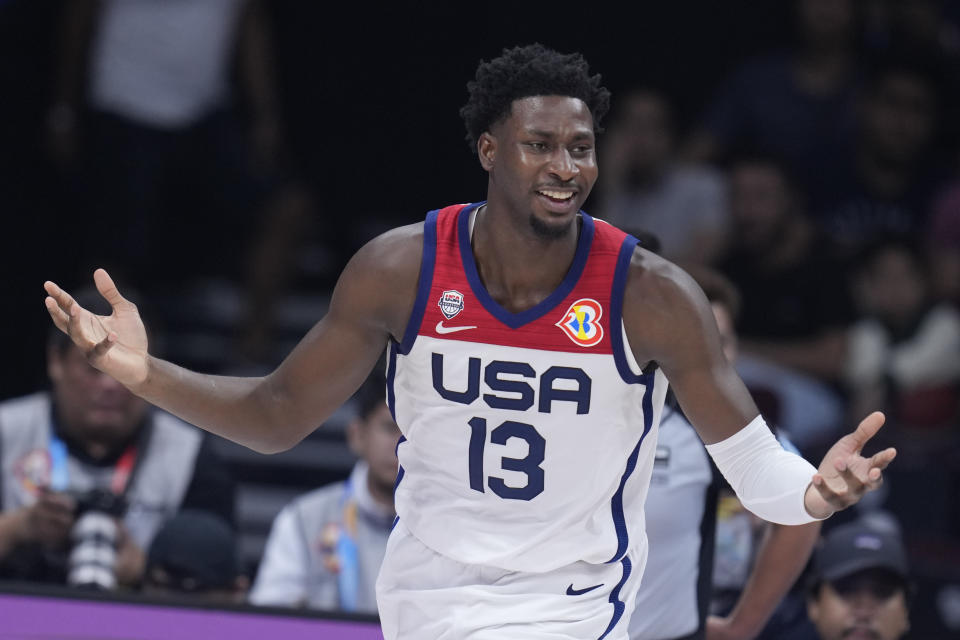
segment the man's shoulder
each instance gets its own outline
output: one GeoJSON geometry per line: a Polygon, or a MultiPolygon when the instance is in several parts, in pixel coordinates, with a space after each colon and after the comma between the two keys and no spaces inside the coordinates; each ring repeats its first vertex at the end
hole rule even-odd
{"type": "Polygon", "coordinates": [[[0,401],[0,428],[11,427],[22,424],[33,424],[39,419],[48,420],[51,404],[50,393],[42,391],[27,395],[0,401]]]}
{"type": "Polygon", "coordinates": [[[325,519],[330,513],[339,516],[344,495],[346,482],[339,481],[314,489],[295,498],[284,510],[292,514],[296,513],[300,518],[319,519],[325,519]]]}

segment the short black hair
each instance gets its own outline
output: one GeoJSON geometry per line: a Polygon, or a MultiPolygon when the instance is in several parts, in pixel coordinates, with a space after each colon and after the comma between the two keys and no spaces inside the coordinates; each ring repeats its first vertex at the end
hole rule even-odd
{"type": "Polygon", "coordinates": [[[386,399],[386,388],[385,359],[382,357],[354,395],[358,416],[364,420],[368,419],[376,410],[385,405],[386,399]]]}
{"type": "Polygon", "coordinates": [[[467,128],[466,141],[475,153],[478,138],[497,122],[509,116],[512,105],[515,100],[533,96],[557,95],[578,98],[586,104],[592,115],[595,133],[602,132],[600,122],[610,107],[610,92],[600,84],[600,74],[590,75],[587,62],[580,53],[563,54],[538,43],[529,45],[504,49],[500,56],[489,61],[481,60],[474,79],[467,84],[469,99],[459,112],[467,128]]]}

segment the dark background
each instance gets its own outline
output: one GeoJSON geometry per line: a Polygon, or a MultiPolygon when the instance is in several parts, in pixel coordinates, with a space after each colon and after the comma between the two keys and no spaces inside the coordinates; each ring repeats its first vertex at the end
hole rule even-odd
{"type": "MultiPolygon", "coordinates": [[[[692,120],[731,68],[747,56],[774,48],[791,37],[789,22],[790,3],[760,3],[743,0],[651,2],[606,6],[589,3],[574,5],[444,3],[410,8],[366,3],[328,3],[284,0],[267,3],[278,59],[278,72],[287,138],[297,171],[314,191],[324,218],[374,216],[401,223],[419,221],[427,210],[450,203],[482,198],[486,180],[464,141],[464,129],[458,113],[478,60],[496,57],[503,47],[537,41],[564,51],[581,51],[615,94],[638,84],[659,86],[676,99],[682,125],[692,120]]],[[[0,212],[2,216],[0,278],[0,330],[5,348],[0,373],[0,398],[28,392],[45,382],[42,348],[49,321],[43,306],[42,281],[52,278],[67,287],[90,281],[87,267],[76,263],[76,256],[89,250],[72,244],[71,224],[98,225],[58,181],[42,150],[43,117],[49,104],[61,2],[45,0],[0,0],[0,212]]],[[[241,229],[204,229],[202,220],[185,232],[221,237],[227,246],[241,229]]],[[[177,255],[155,268],[190,267],[191,255],[177,255]]]]}

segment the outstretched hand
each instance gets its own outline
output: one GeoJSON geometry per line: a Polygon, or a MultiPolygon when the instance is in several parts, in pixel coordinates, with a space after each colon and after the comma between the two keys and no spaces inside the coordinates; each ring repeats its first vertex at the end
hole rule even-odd
{"type": "Polygon", "coordinates": [[[886,418],[882,412],[874,412],[865,418],[852,433],[845,435],[832,446],[824,457],[806,492],[804,501],[807,511],[814,517],[823,518],[857,503],[866,492],[879,488],[883,481],[882,472],[896,456],[895,448],[888,448],[868,458],[861,456],[862,447],[879,431],[886,418]]]}
{"type": "Polygon", "coordinates": [[[55,325],[70,337],[75,345],[85,354],[90,364],[128,387],[135,387],[143,382],[147,375],[147,339],[145,329],[136,306],[122,296],[111,278],[104,269],[97,269],[93,275],[97,289],[112,307],[112,313],[108,316],[96,315],[83,308],[65,291],[51,281],[44,282],[44,288],[48,294],[45,305],[55,325]]]}

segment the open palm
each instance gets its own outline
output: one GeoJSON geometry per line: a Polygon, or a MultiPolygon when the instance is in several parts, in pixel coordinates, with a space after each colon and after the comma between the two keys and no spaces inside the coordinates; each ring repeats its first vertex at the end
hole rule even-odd
{"type": "Polygon", "coordinates": [[[81,307],[69,294],[51,281],[44,282],[44,288],[49,295],[45,300],[46,307],[55,325],[70,337],[75,345],[85,354],[90,364],[128,387],[139,385],[145,380],[147,373],[148,346],[145,328],[136,306],[122,296],[105,270],[99,268],[93,275],[98,292],[112,305],[112,313],[108,316],[96,315],[81,307]]]}
{"type": "MultiPolygon", "coordinates": [[[[878,488],[882,482],[882,472],[896,455],[896,449],[888,448],[869,457],[862,456],[861,452],[866,443],[877,433],[884,422],[884,415],[879,412],[874,412],[865,418],[858,426],[856,430],[840,438],[827,452],[813,478],[813,487],[819,497],[828,507],[830,511],[841,510],[855,503],[868,491],[878,488]]],[[[813,509],[812,514],[821,509],[813,509]]]]}

